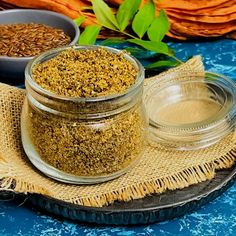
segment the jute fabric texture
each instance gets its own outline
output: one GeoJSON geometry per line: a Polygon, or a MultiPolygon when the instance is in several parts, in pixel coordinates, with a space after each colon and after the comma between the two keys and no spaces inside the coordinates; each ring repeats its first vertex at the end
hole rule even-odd
{"type": "MultiPolygon", "coordinates": [[[[35,193],[44,195],[67,202],[87,206],[101,207],[105,205],[111,204],[115,201],[129,201],[133,199],[141,198],[154,193],[162,193],[167,190],[172,190],[184,188],[194,184],[214,178],[215,173],[219,169],[231,167],[234,163],[236,155],[236,149],[235,136],[233,133],[211,147],[194,151],[178,151],[171,149],[167,149],[160,145],[148,145],[138,165],[126,174],[112,181],[100,184],[79,186],[61,183],[53,180],[47,177],[34,168],[23,151],[21,140],[20,125],[20,119],[22,107],[26,91],[0,83],[0,184],[0,190],[8,190],[20,193],[35,193]]],[[[146,80],[145,87],[158,80],[163,80],[166,78],[174,75],[173,79],[178,79],[178,75],[190,76],[194,73],[204,74],[204,70],[201,59],[198,55],[184,64],[159,75],[146,80]]]]}

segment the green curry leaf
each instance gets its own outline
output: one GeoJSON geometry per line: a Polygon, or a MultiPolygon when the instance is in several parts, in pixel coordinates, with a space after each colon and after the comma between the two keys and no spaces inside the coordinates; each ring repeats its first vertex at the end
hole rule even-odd
{"type": "Polygon", "coordinates": [[[127,41],[138,45],[148,50],[153,51],[157,53],[161,53],[169,56],[170,55],[168,45],[162,42],[156,42],[144,40],[138,39],[131,39],[127,40],[127,41]]]}
{"type": "Polygon", "coordinates": [[[164,10],[161,9],[158,17],[155,18],[150,26],[147,31],[148,36],[151,41],[155,41],[159,42],[162,41],[162,40],[167,32],[169,31],[170,25],[168,18],[164,10]]]}
{"type": "Polygon", "coordinates": [[[95,43],[96,41],[97,35],[98,37],[101,27],[102,26],[96,25],[89,25],[91,26],[87,26],[80,36],[79,39],[78,43],[81,45],[91,45],[95,43]]]}
{"type": "Polygon", "coordinates": [[[161,60],[163,61],[158,61],[150,64],[144,67],[147,67],[145,68],[151,69],[161,67],[170,67],[178,65],[179,63],[175,61],[165,60],[161,60]]]}
{"type": "Polygon", "coordinates": [[[139,6],[141,2],[141,0],[124,0],[122,4],[120,6],[116,15],[116,18],[119,25],[120,30],[123,31],[125,30],[128,25],[130,20],[134,17],[135,14],[138,10],[139,6]]]}
{"type": "Polygon", "coordinates": [[[93,10],[99,23],[107,28],[115,30],[119,28],[117,21],[114,14],[113,13],[110,7],[102,0],[92,0],[93,10]]]}
{"type": "Polygon", "coordinates": [[[105,40],[103,40],[100,44],[100,45],[105,46],[114,46],[116,44],[120,44],[125,42],[125,40],[121,38],[109,38],[105,40]]]}
{"type": "Polygon", "coordinates": [[[142,38],[148,29],[155,17],[155,6],[152,0],[151,2],[146,3],[138,12],[135,16],[132,23],[132,28],[135,33],[140,37],[138,38],[142,38]]]}
{"type": "Polygon", "coordinates": [[[76,26],[80,26],[83,22],[85,18],[84,16],[81,16],[75,19],[74,18],[74,22],[78,25],[76,26]]]}

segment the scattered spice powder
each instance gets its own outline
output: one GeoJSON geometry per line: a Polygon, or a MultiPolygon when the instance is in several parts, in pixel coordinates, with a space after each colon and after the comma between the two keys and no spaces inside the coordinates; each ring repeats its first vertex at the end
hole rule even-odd
{"type": "MultiPolygon", "coordinates": [[[[104,118],[94,119],[81,119],[78,117],[71,117],[69,113],[65,112],[62,116],[45,111],[35,109],[33,105],[29,104],[28,109],[29,127],[31,138],[37,151],[42,159],[49,164],[62,171],[79,176],[96,176],[109,174],[121,170],[130,165],[133,161],[137,159],[144,147],[144,138],[146,121],[142,106],[141,98],[137,97],[137,103],[131,108],[115,115],[111,115],[104,118]]],[[[121,54],[115,54],[105,49],[89,50],[80,50],[78,51],[70,49],[61,53],[52,59],[35,66],[33,69],[33,77],[37,83],[44,88],[57,94],[71,97],[75,96],[86,97],[95,97],[123,92],[131,86],[135,81],[137,71],[133,65],[121,54]]],[[[102,109],[101,103],[98,108],[102,109]]],[[[88,110],[92,107],[88,106],[88,110]]]]}
{"type": "Polygon", "coordinates": [[[60,95],[72,97],[96,97],[120,93],[124,92],[128,88],[134,83],[137,75],[137,71],[133,65],[126,59],[122,53],[116,54],[102,48],[95,50],[79,50],[69,49],[62,52],[55,57],[45,62],[35,66],[33,70],[33,78],[42,88],[60,95]]]}
{"type": "Polygon", "coordinates": [[[69,45],[71,41],[70,37],[62,30],[60,29],[53,28],[49,26],[42,24],[31,23],[27,24],[23,23],[16,24],[0,24],[0,55],[4,56],[15,57],[29,57],[37,55],[47,50],[61,46],[69,45]]]}

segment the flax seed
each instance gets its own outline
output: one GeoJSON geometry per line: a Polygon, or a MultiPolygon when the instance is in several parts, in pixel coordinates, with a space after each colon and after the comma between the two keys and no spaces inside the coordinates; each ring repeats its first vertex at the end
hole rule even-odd
{"type": "Polygon", "coordinates": [[[39,24],[32,23],[28,24],[0,24],[0,55],[3,56],[16,57],[34,56],[38,54],[47,50],[61,46],[68,45],[71,41],[70,37],[63,32],[62,30],[53,28],[43,24],[39,24]]]}

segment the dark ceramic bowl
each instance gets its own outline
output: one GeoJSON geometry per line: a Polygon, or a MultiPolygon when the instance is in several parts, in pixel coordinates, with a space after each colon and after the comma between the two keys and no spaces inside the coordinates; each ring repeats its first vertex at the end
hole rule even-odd
{"type": "MultiPolygon", "coordinates": [[[[65,33],[69,35],[71,39],[70,45],[74,45],[77,43],[80,33],[77,25],[69,18],[61,14],[50,11],[42,10],[38,10],[15,9],[11,10],[0,11],[0,24],[26,23],[39,23],[51,26],[51,27],[56,28],[62,29],[65,33]]],[[[24,79],[24,70],[27,64],[33,57],[14,57],[0,56],[0,82],[8,82],[6,83],[17,85],[22,83],[24,79]]]]}

